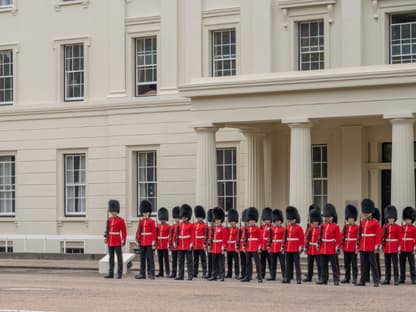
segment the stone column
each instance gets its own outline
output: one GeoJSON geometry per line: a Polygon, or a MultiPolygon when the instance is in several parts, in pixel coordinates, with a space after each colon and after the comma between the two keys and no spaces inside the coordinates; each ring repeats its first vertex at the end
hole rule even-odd
{"type": "Polygon", "coordinates": [[[392,129],[392,170],[391,193],[391,204],[396,206],[398,210],[400,220],[401,218],[401,211],[407,206],[415,207],[415,180],[414,139],[414,120],[411,118],[398,118],[396,119],[391,119],[392,129]]]}
{"type": "Polygon", "coordinates": [[[251,130],[242,130],[247,142],[247,177],[246,188],[246,207],[252,206],[258,208],[260,212],[264,207],[265,200],[264,179],[264,158],[263,141],[264,135],[261,131],[251,130]]]}
{"type": "Polygon", "coordinates": [[[195,129],[198,138],[197,142],[196,181],[196,204],[202,205],[207,209],[214,208],[217,204],[217,181],[216,158],[216,133],[218,129],[215,127],[196,127],[195,129]]]}
{"type": "Polygon", "coordinates": [[[290,179],[289,200],[289,204],[297,208],[301,217],[301,224],[306,225],[308,215],[309,205],[312,204],[312,188],[311,165],[311,123],[293,123],[289,124],[290,130],[290,179]]]}

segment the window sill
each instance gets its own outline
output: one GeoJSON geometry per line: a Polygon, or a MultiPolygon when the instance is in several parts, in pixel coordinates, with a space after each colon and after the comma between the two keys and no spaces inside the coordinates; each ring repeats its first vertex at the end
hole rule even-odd
{"type": "Polygon", "coordinates": [[[89,0],[80,0],[68,1],[56,0],[55,9],[56,11],[60,11],[62,7],[66,7],[70,6],[81,5],[84,7],[82,8],[88,8],[89,4],[89,0]]]}
{"type": "Polygon", "coordinates": [[[58,222],[61,223],[77,223],[83,222],[88,223],[88,218],[86,217],[78,216],[70,217],[72,216],[68,216],[66,217],[62,217],[58,219],[58,222]]]}
{"type": "Polygon", "coordinates": [[[6,7],[0,8],[0,14],[3,13],[13,13],[11,14],[15,15],[17,14],[17,10],[15,6],[9,6],[11,7],[6,7]]]}
{"type": "Polygon", "coordinates": [[[16,217],[13,215],[6,215],[8,216],[4,215],[6,216],[0,216],[0,223],[4,222],[5,223],[17,223],[16,217]]]}

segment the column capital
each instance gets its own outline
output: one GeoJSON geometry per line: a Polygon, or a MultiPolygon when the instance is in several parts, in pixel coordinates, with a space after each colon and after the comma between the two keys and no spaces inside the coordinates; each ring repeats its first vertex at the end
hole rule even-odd
{"type": "Polygon", "coordinates": [[[212,132],[216,132],[218,131],[218,127],[212,123],[210,122],[200,122],[198,123],[192,123],[192,128],[197,132],[201,131],[212,132]]]}
{"type": "Polygon", "coordinates": [[[295,128],[310,128],[312,127],[312,123],[290,123],[289,122],[288,127],[292,129],[295,128]]]}
{"type": "Polygon", "coordinates": [[[394,118],[389,120],[391,124],[409,124],[411,125],[415,123],[415,119],[411,118],[394,118]]]}
{"type": "Polygon", "coordinates": [[[311,124],[311,122],[309,118],[305,117],[290,117],[286,118],[284,118],[280,121],[284,124],[293,125],[306,125],[311,124]]]}

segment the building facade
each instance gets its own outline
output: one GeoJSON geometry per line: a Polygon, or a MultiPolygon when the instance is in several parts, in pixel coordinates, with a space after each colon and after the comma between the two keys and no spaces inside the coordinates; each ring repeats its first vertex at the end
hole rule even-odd
{"type": "Polygon", "coordinates": [[[131,243],[138,223],[138,203],[143,199],[150,199],[156,207],[171,207],[184,203],[242,209],[249,206],[283,208],[290,204],[299,208],[305,224],[310,203],[324,204],[330,202],[336,206],[342,223],[345,204],[358,204],[363,197],[371,197],[380,208],[392,203],[400,210],[415,205],[415,132],[413,120],[416,112],[416,50],[416,4],[414,0],[68,0],[0,0],[0,252],[103,253],[107,201],[112,198],[120,200],[131,243]]]}

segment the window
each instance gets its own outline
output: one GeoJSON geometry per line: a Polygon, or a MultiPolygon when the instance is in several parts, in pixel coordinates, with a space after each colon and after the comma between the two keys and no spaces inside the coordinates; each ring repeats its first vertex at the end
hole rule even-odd
{"type": "Polygon", "coordinates": [[[13,7],[13,0],[0,0],[0,9],[5,8],[9,8],[13,7]]]}
{"type": "Polygon", "coordinates": [[[141,201],[145,199],[149,200],[152,204],[153,208],[153,212],[157,212],[157,155],[156,151],[141,151],[137,153],[137,215],[140,215],[139,209],[141,201]]]}
{"type": "Polygon", "coordinates": [[[324,23],[323,20],[316,21],[299,22],[298,39],[298,45],[299,69],[303,71],[304,70],[315,70],[324,69],[324,52],[325,48],[324,43],[324,23]]]}
{"type": "Polygon", "coordinates": [[[13,104],[13,50],[4,50],[0,52],[0,104],[13,104]]]}
{"type": "Polygon", "coordinates": [[[147,37],[141,38],[136,39],[135,68],[136,68],[135,75],[136,84],[135,89],[135,96],[156,95],[157,89],[157,40],[156,36],[147,37]]]}
{"type": "Polygon", "coordinates": [[[86,154],[68,154],[64,156],[65,186],[65,216],[85,216],[86,208],[86,154]]]}
{"type": "Polygon", "coordinates": [[[0,241],[0,253],[13,253],[13,242],[11,241],[7,241],[7,240],[5,241],[0,241]]]}
{"type": "Polygon", "coordinates": [[[312,145],[312,182],[313,202],[318,205],[322,208],[328,201],[328,172],[327,149],[327,145],[312,145]]]}
{"type": "Polygon", "coordinates": [[[15,156],[0,156],[0,216],[15,216],[15,156]]]}
{"type": "Polygon", "coordinates": [[[61,241],[60,246],[61,244],[61,252],[64,254],[84,254],[85,252],[85,242],[77,241],[61,241]]]}
{"type": "MultiPolygon", "coordinates": [[[[384,142],[386,143],[382,143],[382,162],[385,163],[391,163],[392,161],[392,143],[388,142],[384,142]]],[[[416,163],[416,141],[414,144],[414,157],[416,163]]]]}
{"type": "Polygon", "coordinates": [[[84,44],[72,44],[64,45],[64,101],[80,101],[84,100],[84,44]]]}
{"type": "Polygon", "coordinates": [[[227,30],[220,30],[212,31],[212,71],[212,75],[216,77],[236,75],[236,33],[235,29],[229,29],[227,30]]]}
{"type": "Polygon", "coordinates": [[[232,208],[237,209],[237,171],[236,152],[236,148],[218,148],[217,151],[217,174],[218,196],[218,205],[223,208],[227,211],[232,208]]]}
{"type": "Polygon", "coordinates": [[[390,30],[390,64],[416,63],[416,13],[411,13],[409,14],[405,14],[391,15],[390,30]]]}

